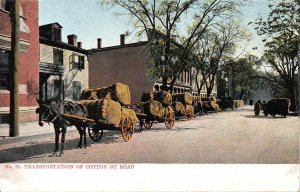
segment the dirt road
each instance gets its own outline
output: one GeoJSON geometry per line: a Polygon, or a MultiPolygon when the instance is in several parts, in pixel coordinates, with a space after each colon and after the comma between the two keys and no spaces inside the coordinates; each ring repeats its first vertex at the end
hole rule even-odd
{"type": "Polygon", "coordinates": [[[136,132],[130,142],[125,143],[119,131],[112,131],[105,133],[100,142],[95,143],[89,138],[87,149],[76,149],[79,136],[76,131],[69,131],[66,136],[65,153],[63,157],[48,157],[54,148],[54,133],[41,136],[37,136],[26,139],[21,139],[17,142],[13,142],[9,140],[0,140],[0,162],[35,163],[48,163],[52,162],[77,163],[214,163],[252,163],[274,163],[278,164],[293,163],[299,163],[299,141],[300,117],[274,118],[261,116],[255,117],[252,109],[248,108],[232,111],[230,110],[216,114],[212,113],[205,116],[198,116],[196,119],[188,121],[176,121],[174,129],[166,129],[163,123],[155,124],[150,130],[146,130],[142,132],[136,132]]]}

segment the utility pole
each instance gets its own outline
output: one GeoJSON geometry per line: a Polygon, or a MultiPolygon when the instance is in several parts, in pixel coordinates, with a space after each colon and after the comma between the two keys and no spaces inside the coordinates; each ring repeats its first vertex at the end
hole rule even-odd
{"type": "Polygon", "coordinates": [[[12,60],[10,70],[10,121],[9,136],[12,137],[19,136],[19,55],[20,41],[19,43],[20,35],[20,11],[19,13],[20,5],[20,0],[12,0],[13,4],[11,14],[11,24],[12,28],[11,33],[11,56],[12,60]]]}

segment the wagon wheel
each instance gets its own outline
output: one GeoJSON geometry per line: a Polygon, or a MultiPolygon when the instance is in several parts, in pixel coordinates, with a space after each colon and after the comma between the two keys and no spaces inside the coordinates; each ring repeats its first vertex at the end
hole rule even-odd
{"type": "Polygon", "coordinates": [[[174,125],[175,121],[175,117],[173,113],[168,112],[165,117],[165,126],[169,129],[171,129],[174,125]]]}
{"type": "Polygon", "coordinates": [[[95,142],[101,141],[99,140],[102,138],[103,134],[103,129],[99,128],[98,127],[94,125],[95,126],[89,126],[88,129],[88,133],[91,139],[95,142]]]}
{"type": "Polygon", "coordinates": [[[144,123],[144,127],[147,129],[150,129],[152,127],[153,123],[153,121],[149,120],[146,119],[144,123]]]}
{"type": "Polygon", "coordinates": [[[123,139],[127,142],[131,139],[134,132],[134,128],[132,120],[128,117],[126,117],[122,120],[121,131],[123,139]]]}

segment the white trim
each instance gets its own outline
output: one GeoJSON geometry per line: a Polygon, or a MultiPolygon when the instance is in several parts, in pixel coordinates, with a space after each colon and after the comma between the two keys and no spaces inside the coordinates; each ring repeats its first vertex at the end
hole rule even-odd
{"type": "MultiPolygon", "coordinates": [[[[22,112],[31,112],[37,110],[35,109],[39,107],[37,106],[25,106],[23,107],[19,107],[19,111],[22,112]]],[[[9,107],[0,107],[0,114],[5,114],[9,113],[9,107]]]]}

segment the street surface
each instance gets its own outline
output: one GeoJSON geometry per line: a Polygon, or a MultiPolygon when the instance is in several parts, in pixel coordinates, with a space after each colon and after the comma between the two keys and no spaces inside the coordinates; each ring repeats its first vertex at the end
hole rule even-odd
{"type": "Polygon", "coordinates": [[[188,121],[179,120],[175,122],[175,126],[171,129],[166,129],[163,123],[154,123],[152,129],[141,132],[135,132],[130,142],[125,143],[119,131],[111,131],[105,132],[100,142],[95,143],[87,135],[87,141],[88,145],[86,149],[75,149],[79,139],[79,135],[75,128],[69,128],[66,137],[64,156],[60,157],[48,157],[52,154],[54,147],[54,132],[46,134],[28,137],[12,138],[4,139],[0,140],[0,162],[33,163],[206,163],[229,163],[234,164],[238,163],[247,164],[263,163],[290,164],[300,163],[299,158],[299,139],[300,117],[290,116],[286,118],[275,117],[277,118],[260,116],[255,118],[252,108],[248,107],[242,109],[227,110],[217,114],[213,113],[203,116],[197,116],[196,119],[188,121]]]}

